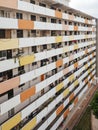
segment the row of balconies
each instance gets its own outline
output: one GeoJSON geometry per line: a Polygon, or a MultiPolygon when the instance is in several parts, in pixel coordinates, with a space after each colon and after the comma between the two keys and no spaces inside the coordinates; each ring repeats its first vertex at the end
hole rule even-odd
{"type": "MultiPolygon", "coordinates": [[[[61,71],[55,75],[51,77],[50,77],[47,79],[39,83],[34,87],[34,86],[24,92],[9,100],[4,103],[3,104],[3,108],[1,104],[2,109],[1,110],[1,114],[3,114],[17,105],[26,100],[31,96],[34,95],[39,92],[48,85],[50,84],[64,75],[65,75],[70,71],[71,71],[76,68],[80,66],[85,62],[89,60],[87,59],[92,59],[92,58],[94,59],[90,62],[88,62],[88,65],[93,64],[91,63],[95,62],[95,59],[92,54],[90,56],[86,57],[83,59],[79,61],[78,61],[77,65],[76,63],[70,66],[62,71],[61,71]],[[11,104],[8,108],[7,106],[5,111],[4,107],[6,105],[12,103],[13,101],[13,107],[11,104]],[[27,93],[28,95],[30,90],[31,91],[32,89],[32,93],[29,95],[27,97],[27,93]],[[19,99],[16,103],[15,100],[17,99],[19,99]],[[57,74],[57,78],[56,76],[57,74]]],[[[19,84],[19,79],[18,79],[19,77],[16,78],[12,79],[9,81],[11,82],[7,81],[6,80],[5,87],[3,85],[3,89],[6,89],[2,91],[7,91],[7,90],[10,85],[10,89],[14,88],[12,87],[12,82],[13,82],[15,86],[17,84],[15,84],[17,81],[17,79],[19,84]],[[9,84],[10,82],[11,84],[9,84]]],[[[72,76],[67,77],[67,78],[66,82],[64,82],[66,86],[66,83],[72,81],[75,75],[75,74],[70,75],[72,76]]],[[[58,85],[56,90],[58,91],[61,87],[59,86],[58,85]]],[[[85,65],[84,67],[84,70],[89,66],[85,65]]],[[[83,69],[81,69],[81,73],[83,70],[83,69]]],[[[80,70],[79,73],[80,75],[80,70]]],[[[1,86],[2,88],[2,83],[1,86]]],[[[27,76],[26,77],[27,79],[27,76]]]]}
{"type": "Polygon", "coordinates": [[[82,18],[76,17],[73,15],[72,15],[58,11],[53,10],[45,7],[42,7],[38,5],[31,4],[27,2],[21,1],[19,1],[18,4],[18,9],[24,11],[36,14],[40,14],[45,16],[54,17],[56,18],[69,20],[78,22],[82,22],[86,24],[94,24],[95,26],[95,21],[91,20],[89,20],[82,18]]]}
{"type": "Polygon", "coordinates": [[[85,27],[70,25],[60,24],[45,22],[32,21],[28,20],[21,20],[9,18],[6,18],[0,17],[0,28],[3,29],[21,29],[36,30],[67,30],[74,31],[72,30],[77,31],[96,31],[95,27],[85,27]]]}
{"type": "Polygon", "coordinates": [[[4,39],[0,40],[0,51],[5,50],[13,49],[17,48],[21,49],[22,48],[36,46],[43,45],[48,44],[46,45],[51,44],[56,43],[56,44],[60,42],[63,42],[72,41],[84,39],[94,38],[97,37],[93,34],[94,35],[79,35],[67,36],[63,36],[49,37],[42,37],[30,38],[26,38],[12,39],[4,39]]]}
{"type": "MultiPolygon", "coordinates": [[[[25,116],[20,117],[21,116],[21,113],[18,114],[12,118],[12,120],[9,120],[7,121],[7,124],[5,122],[4,125],[2,125],[2,128],[4,129],[5,127],[8,127],[9,128],[8,126],[6,126],[8,124],[11,123],[15,118],[17,118],[17,115],[18,115],[19,118],[18,118],[18,122],[17,121],[14,122],[19,123],[20,122],[20,118],[22,119],[24,119],[27,115],[30,114],[30,111],[28,111],[28,109],[30,110],[31,109],[33,112],[34,106],[36,107],[36,105],[34,105],[34,103],[32,105],[30,105],[31,108],[29,109],[29,106],[28,109],[27,108],[25,110],[22,111],[22,114],[25,116]],[[25,115],[25,114],[27,114],[25,115]]],[[[46,101],[45,100],[47,100],[47,98],[49,98],[49,95],[50,95],[50,97],[52,96],[50,94],[46,93],[44,96],[41,97],[40,100],[38,98],[39,102],[38,102],[38,107],[41,104],[46,101]],[[48,94],[48,97],[46,96],[45,95],[48,94]],[[41,98],[43,98],[41,102],[41,98]]],[[[40,119],[38,118],[39,116],[37,116],[37,118],[38,120],[37,121],[36,124],[41,120],[42,117],[40,117],[40,119]]],[[[25,128],[23,128],[23,130],[25,129],[28,128],[28,124],[25,126],[25,128]]],[[[14,126],[11,124],[11,126],[10,126],[11,129],[14,126]]],[[[73,99],[71,97],[69,97],[69,101],[70,101],[70,99],[73,99]]],[[[63,99],[63,97],[61,97],[60,95],[61,99],[63,99]]],[[[59,102],[59,100],[56,100],[57,102],[59,102]]],[[[53,108],[53,105],[52,105],[52,108],[53,108]]],[[[61,86],[60,86],[62,88],[61,86]]],[[[55,93],[53,92],[53,93],[55,93]]],[[[76,94],[76,92],[75,93],[76,94]]],[[[79,73],[78,73],[79,74],[79,73]]],[[[52,92],[52,91],[51,92],[52,92]]],[[[58,114],[57,114],[58,115],[58,114]]],[[[44,115],[43,116],[44,116],[44,115]]],[[[29,122],[30,123],[30,122],[29,122]]],[[[30,125],[30,124],[29,125],[30,125]]]]}
{"type": "MultiPolygon", "coordinates": [[[[14,58],[6,60],[0,61],[1,62],[0,64],[0,68],[2,68],[2,70],[0,70],[0,72],[6,71],[12,69],[17,68],[17,67],[33,63],[34,62],[40,61],[41,60],[48,59],[50,57],[56,56],[61,54],[76,50],[80,48],[86,47],[94,44],[92,41],[91,42],[85,43],[86,44],[82,43],[70,46],[67,46],[63,48],[54,49],[47,51],[37,53],[29,55],[23,56],[21,56],[14,58]],[[8,66],[5,65],[7,64],[8,66]]],[[[95,49],[95,47],[94,47],[91,49],[95,49]]]]}

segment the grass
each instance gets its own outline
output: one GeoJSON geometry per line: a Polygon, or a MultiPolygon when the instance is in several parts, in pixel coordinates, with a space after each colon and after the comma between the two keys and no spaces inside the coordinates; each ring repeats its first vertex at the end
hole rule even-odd
{"type": "Polygon", "coordinates": [[[72,130],[91,130],[91,108],[89,106],[86,110],[86,111],[83,115],[83,116],[77,126],[73,128],[75,129],[72,130]]]}

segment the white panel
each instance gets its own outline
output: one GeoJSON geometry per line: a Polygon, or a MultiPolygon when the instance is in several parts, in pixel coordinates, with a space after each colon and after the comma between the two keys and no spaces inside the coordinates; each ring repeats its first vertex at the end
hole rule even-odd
{"type": "Polygon", "coordinates": [[[46,116],[47,113],[48,115],[47,110],[47,108],[44,108],[37,116],[37,123],[39,123],[42,118],[46,116]]]}
{"type": "Polygon", "coordinates": [[[56,117],[56,112],[54,112],[48,119],[48,125],[50,125],[50,124],[56,117]]]}
{"type": "Polygon", "coordinates": [[[59,95],[56,99],[56,104],[58,104],[63,98],[63,93],[59,95]]]}
{"type": "Polygon", "coordinates": [[[48,86],[46,82],[46,80],[45,80],[37,84],[36,85],[36,93],[41,91],[41,90],[47,86],[48,86]]]}
{"type": "Polygon", "coordinates": [[[38,45],[42,45],[47,44],[47,40],[46,42],[47,38],[48,37],[38,37],[36,38],[35,39],[35,43],[38,47],[38,45]]]}
{"type": "Polygon", "coordinates": [[[30,12],[34,12],[34,8],[33,10],[34,7],[33,4],[28,3],[30,2],[21,1],[19,0],[18,3],[18,9],[21,10],[22,10],[30,12]]]}
{"type": "Polygon", "coordinates": [[[58,79],[63,76],[63,71],[60,71],[60,72],[56,74],[56,79],[58,79]]]}
{"type": "Polygon", "coordinates": [[[35,70],[36,76],[37,77],[47,72],[46,70],[47,70],[46,66],[42,66],[44,67],[41,67],[35,70]]]}
{"type": "Polygon", "coordinates": [[[51,36],[52,37],[46,37],[46,41],[47,39],[46,43],[50,44],[51,43],[55,43],[55,37],[51,36]]]}
{"type": "Polygon", "coordinates": [[[36,106],[36,102],[34,102],[21,111],[21,116],[22,120],[32,112],[37,108],[36,106]]]}
{"type": "Polygon", "coordinates": [[[3,29],[18,29],[18,20],[9,18],[1,18],[0,16],[0,28],[3,29]]]}
{"type": "Polygon", "coordinates": [[[54,75],[52,76],[47,79],[46,78],[47,85],[51,84],[52,83],[56,80],[55,77],[56,79],[56,75],[54,75]]]}
{"type": "Polygon", "coordinates": [[[55,17],[55,11],[47,8],[46,9],[45,15],[55,17]]]}
{"type": "Polygon", "coordinates": [[[44,103],[48,98],[48,94],[47,93],[41,97],[37,99],[36,103],[37,107],[38,107],[44,103]]]}
{"type": "Polygon", "coordinates": [[[56,100],[53,100],[48,106],[48,112],[50,112],[56,105],[56,100]]]}
{"type": "Polygon", "coordinates": [[[69,85],[69,91],[72,91],[74,87],[74,85],[73,83],[70,87],[69,85]]]}
{"type": "Polygon", "coordinates": [[[64,64],[69,62],[69,57],[67,57],[63,59],[63,62],[64,64]]]}
{"type": "Polygon", "coordinates": [[[39,130],[45,130],[48,125],[48,121],[44,121],[46,122],[42,124],[38,129],[39,130]]]}
{"type": "Polygon", "coordinates": [[[63,114],[55,123],[51,129],[49,130],[56,130],[60,124],[63,120],[63,114]]]}
{"type": "Polygon", "coordinates": [[[63,105],[64,103],[64,107],[66,107],[69,102],[69,98],[68,98],[64,101],[63,105]]]}
{"type": "Polygon", "coordinates": [[[47,58],[51,57],[56,55],[56,49],[54,49],[46,52],[47,58]]]}
{"type": "Polygon", "coordinates": [[[48,93],[48,97],[50,98],[55,95],[56,91],[56,88],[51,89],[48,93]]]}
{"type": "Polygon", "coordinates": [[[69,41],[69,36],[63,36],[63,43],[65,41],[69,41]]]}
{"type": "Polygon", "coordinates": [[[19,95],[15,97],[14,97],[11,99],[1,104],[1,115],[7,112],[11,109],[18,105],[19,103],[20,105],[20,95],[19,95]]]}
{"type": "Polygon", "coordinates": [[[70,112],[74,106],[74,104],[71,104],[69,107],[70,112]]]}
{"type": "Polygon", "coordinates": [[[46,58],[46,51],[38,53],[35,54],[35,61],[39,61],[46,58]]]}
{"type": "Polygon", "coordinates": [[[67,19],[68,17],[68,15],[64,13],[62,13],[63,16],[62,17],[63,19],[67,19]]]}
{"type": "Polygon", "coordinates": [[[60,49],[56,49],[56,55],[62,54],[63,52],[63,48],[58,48],[60,49]]]}
{"type": "Polygon", "coordinates": [[[0,61],[0,72],[1,72],[12,69],[19,67],[19,63],[18,59],[10,59],[8,60],[0,61]]]}
{"type": "Polygon", "coordinates": [[[64,85],[65,87],[66,85],[69,81],[68,77],[67,79],[66,79],[63,81],[64,85]]]}
{"type": "Polygon", "coordinates": [[[46,26],[47,25],[43,22],[38,22],[34,21],[34,29],[38,29],[45,30],[46,26]]]}
{"type": "Polygon", "coordinates": [[[55,67],[56,69],[55,61],[54,63],[48,64],[47,67],[47,71],[50,71],[54,69],[55,67]]]}
{"type": "Polygon", "coordinates": [[[69,67],[70,71],[74,69],[74,65],[72,65],[69,67]]]}
{"type": "Polygon", "coordinates": [[[19,48],[28,47],[35,46],[36,45],[35,40],[35,38],[19,38],[19,48]]]}
{"type": "Polygon", "coordinates": [[[36,71],[32,71],[27,73],[26,73],[22,75],[20,75],[20,84],[22,84],[27,82],[35,78],[36,77],[35,72],[36,71]]]}

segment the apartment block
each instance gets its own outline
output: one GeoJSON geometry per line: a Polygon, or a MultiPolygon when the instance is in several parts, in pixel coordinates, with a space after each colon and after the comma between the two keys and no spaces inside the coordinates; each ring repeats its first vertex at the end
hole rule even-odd
{"type": "Polygon", "coordinates": [[[93,84],[96,78],[96,20],[95,18],[77,10],[73,9],[68,6],[70,0],[0,0],[0,130],[54,130],[58,129],[60,125],[68,116],[71,111],[75,106],[82,98],[84,93],[88,91],[93,84]]]}

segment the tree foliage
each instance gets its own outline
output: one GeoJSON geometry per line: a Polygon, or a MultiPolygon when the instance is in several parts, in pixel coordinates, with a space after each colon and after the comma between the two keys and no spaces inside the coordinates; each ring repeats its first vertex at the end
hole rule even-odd
{"type": "Polygon", "coordinates": [[[98,92],[97,92],[94,97],[92,102],[91,105],[93,112],[93,113],[98,120],[98,92]]]}

